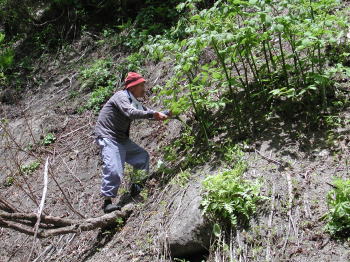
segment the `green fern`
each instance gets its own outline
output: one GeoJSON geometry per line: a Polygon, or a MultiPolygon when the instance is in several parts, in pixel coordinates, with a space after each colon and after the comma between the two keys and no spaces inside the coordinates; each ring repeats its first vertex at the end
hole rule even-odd
{"type": "Polygon", "coordinates": [[[329,211],[325,216],[326,221],[327,219],[327,224],[325,228],[327,232],[328,232],[334,236],[345,237],[350,237],[350,179],[345,180],[341,179],[335,179],[333,183],[335,188],[328,193],[327,198],[327,202],[329,211]]]}

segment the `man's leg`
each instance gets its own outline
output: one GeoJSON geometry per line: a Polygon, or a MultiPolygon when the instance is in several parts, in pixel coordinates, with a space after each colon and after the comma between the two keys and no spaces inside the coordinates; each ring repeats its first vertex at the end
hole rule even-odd
{"type": "Polygon", "coordinates": [[[103,207],[105,212],[110,212],[116,210],[118,206],[111,205],[111,198],[115,198],[122,180],[124,171],[124,167],[126,151],[123,145],[113,140],[105,138],[98,138],[96,142],[97,142],[100,147],[103,164],[103,170],[102,174],[101,195],[105,198],[105,202],[103,207]]]}
{"type": "Polygon", "coordinates": [[[147,179],[149,171],[149,162],[150,158],[148,152],[144,149],[129,139],[125,146],[126,152],[126,162],[131,165],[138,171],[136,179],[134,177],[134,182],[131,187],[131,195],[135,195],[138,194],[141,189],[141,184],[147,179]]]}

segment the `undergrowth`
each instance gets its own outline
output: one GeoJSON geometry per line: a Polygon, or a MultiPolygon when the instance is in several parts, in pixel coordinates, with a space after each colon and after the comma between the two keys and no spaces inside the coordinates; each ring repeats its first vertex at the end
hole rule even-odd
{"type": "Polygon", "coordinates": [[[159,88],[158,95],[162,97],[165,105],[176,114],[184,113],[193,115],[199,128],[197,138],[210,147],[210,142],[216,135],[218,129],[228,125],[240,136],[252,134],[260,121],[266,121],[273,114],[284,114],[290,118],[301,113],[307,115],[308,122],[319,123],[319,115],[329,115],[333,107],[333,102],[344,102],[337,99],[336,78],[341,77],[349,77],[350,71],[346,62],[349,50],[346,35],[348,28],[346,12],[340,8],[340,2],[335,0],[319,1],[291,0],[277,1],[260,1],[256,0],[244,1],[233,0],[227,1],[216,1],[212,7],[203,10],[199,8],[198,1],[189,0],[178,6],[179,11],[186,10],[185,19],[180,19],[172,34],[155,37],[141,49],[156,61],[163,60],[173,64],[173,76],[163,87],[159,88]],[[186,38],[176,37],[179,29],[186,38]],[[326,51],[335,49],[339,52],[326,51]]]}
{"type": "Polygon", "coordinates": [[[334,189],[329,192],[327,196],[327,200],[328,210],[324,217],[327,222],[325,230],[335,237],[342,237],[350,239],[350,179],[335,179],[333,183],[334,189]]]}
{"type": "Polygon", "coordinates": [[[247,163],[243,160],[241,151],[236,147],[237,157],[235,163],[230,163],[233,167],[217,174],[206,177],[202,184],[203,186],[203,199],[201,203],[203,211],[211,220],[216,222],[219,224],[228,225],[232,228],[249,226],[249,222],[252,216],[256,213],[259,203],[266,198],[260,195],[261,184],[259,181],[253,182],[244,178],[243,175],[247,168],[247,163]]]}

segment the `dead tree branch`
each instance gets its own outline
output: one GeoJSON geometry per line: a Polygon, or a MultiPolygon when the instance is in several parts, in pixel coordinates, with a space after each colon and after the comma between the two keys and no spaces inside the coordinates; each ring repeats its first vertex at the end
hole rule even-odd
{"type": "MultiPolygon", "coordinates": [[[[72,219],[41,215],[40,219],[41,221],[37,235],[38,238],[45,238],[64,234],[73,233],[79,233],[83,231],[88,231],[114,224],[117,218],[121,218],[126,219],[131,215],[133,209],[133,205],[126,206],[120,211],[116,211],[99,217],[82,219],[72,219]],[[47,228],[48,224],[52,228],[47,228]],[[46,229],[42,228],[46,225],[46,229]]],[[[35,230],[31,227],[25,225],[25,221],[29,221],[33,222],[37,220],[37,214],[33,213],[11,213],[0,211],[0,227],[8,228],[13,229],[20,232],[25,234],[35,236],[35,230]]]]}

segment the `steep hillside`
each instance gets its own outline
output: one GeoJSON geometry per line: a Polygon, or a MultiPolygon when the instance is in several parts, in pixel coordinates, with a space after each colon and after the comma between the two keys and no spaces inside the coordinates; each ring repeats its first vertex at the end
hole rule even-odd
{"type": "MultiPolygon", "coordinates": [[[[35,24],[53,18],[63,5],[62,17],[50,23],[53,29],[38,32],[29,25],[14,26],[17,22],[5,15],[5,33],[13,39],[0,39],[0,116],[0,261],[140,261],[144,262],[157,261],[349,261],[350,203],[349,161],[350,125],[349,120],[349,64],[347,3],[335,1],[220,1],[191,1],[168,1],[169,8],[157,1],[146,1],[128,22],[122,21],[132,10],[124,8],[125,14],[111,19],[112,1],[105,1],[101,7],[93,2],[94,9],[71,2],[57,1],[57,5],[32,6],[32,1],[26,1],[23,12],[31,17],[35,8],[39,8],[35,24]],[[143,102],[156,110],[171,109],[175,117],[165,122],[138,120],[132,125],[131,138],[149,152],[151,159],[151,172],[144,189],[138,197],[130,198],[129,187],[135,174],[130,166],[126,166],[126,174],[117,200],[124,204],[122,211],[110,214],[109,222],[88,229],[78,224],[93,218],[104,219],[100,192],[102,164],[93,131],[99,109],[115,91],[121,88],[125,74],[130,71],[140,72],[147,80],[147,96],[143,102]],[[38,209],[47,186],[47,192],[37,238],[33,237],[38,209]],[[71,21],[75,26],[86,25],[74,35],[67,25],[71,21]],[[81,15],[73,23],[68,13],[73,11],[81,15]],[[69,220],[76,222],[65,232],[61,231],[69,220]],[[60,32],[65,32],[66,39],[60,38],[60,32]],[[45,232],[55,233],[45,238],[45,232]],[[107,15],[102,20],[99,12],[107,15]],[[45,186],[45,173],[49,181],[45,186]]],[[[0,8],[16,1],[0,2],[0,8]]]]}

